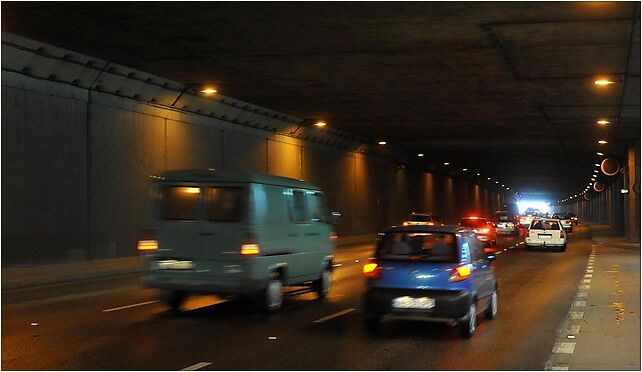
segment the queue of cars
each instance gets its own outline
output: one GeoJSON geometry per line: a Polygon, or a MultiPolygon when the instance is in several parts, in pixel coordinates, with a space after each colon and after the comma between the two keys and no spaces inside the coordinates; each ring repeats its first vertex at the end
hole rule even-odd
{"type": "MultiPolygon", "coordinates": [[[[330,289],[336,235],[332,225],[337,223],[339,212],[327,212],[323,190],[303,181],[248,172],[225,172],[187,170],[166,172],[155,177],[150,200],[150,217],[137,246],[147,270],[143,277],[144,286],[159,289],[159,297],[173,310],[178,310],[187,296],[193,294],[235,295],[247,298],[266,311],[275,311],[283,305],[283,286],[308,286],[322,299],[330,289]]],[[[443,218],[433,213],[413,213],[400,224],[383,230],[379,235],[373,256],[363,268],[367,283],[363,301],[367,328],[373,330],[386,318],[418,319],[458,325],[465,338],[475,333],[477,316],[483,313],[489,319],[495,319],[498,309],[498,285],[491,263],[496,257],[483,249],[496,245],[498,233],[515,235],[522,221],[506,211],[497,211],[492,219],[476,216],[460,218],[458,226],[448,226],[443,218]]],[[[533,215],[526,238],[527,249],[537,246],[566,250],[565,228],[572,227],[572,218],[550,219],[534,216],[535,212],[529,211],[533,215]]]]}

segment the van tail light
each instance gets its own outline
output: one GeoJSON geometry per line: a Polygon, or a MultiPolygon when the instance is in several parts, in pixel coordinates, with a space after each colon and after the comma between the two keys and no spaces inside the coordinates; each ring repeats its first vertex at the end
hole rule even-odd
{"type": "Polygon", "coordinates": [[[467,279],[471,276],[472,270],[472,265],[470,264],[465,264],[467,265],[462,265],[455,268],[452,272],[449,278],[450,283],[451,282],[457,282],[462,281],[467,279]]]}
{"type": "Polygon", "coordinates": [[[137,246],[137,251],[151,251],[158,250],[158,242],[156,239],[156,235],[155,230],[147,229],[149,230],[143,230],[140,232],[139,239],[137,246]]]}
{"type": "Polygon", "coordinates": [[[137,250],[140,251],[148,251],[157,250],[158,248],[158,242],[155,240],[140,240],[138,241],[137,250]]]}
{"type": "Polygon", "coordinates": [[[363,266],[363,272],[367,279],[377,279],[381,278],[381,267],[376,263],[368,263],[363,266]]]}
{"type": "Polygon", "coordinates": [[[245,255],[247,256],[252,255],[256,255],[260,254],[260,248],[258,243],[254,235],[248,233],[245,238],[240,250],[241,255],[245,255]]]}

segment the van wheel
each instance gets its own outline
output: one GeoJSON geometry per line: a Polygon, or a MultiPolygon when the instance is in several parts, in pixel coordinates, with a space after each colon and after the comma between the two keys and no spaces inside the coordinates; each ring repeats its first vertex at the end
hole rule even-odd
{"type": "Polygon", "coordinates": [[[186,295],[183,291],[169,290],[161,290],[159,296],[160,300],[168,306],[172,312],[178,312],[181,306],[185,299],[186,295]]]}
{"type": "Polygon", "coordinates": [[[262,299],[262,304],[265,310],[269,312],[273,312],[276,311],[282,307],[283,298],[282,287],[282,282],[277,278],[269,280],[263,294],[262,299]]]}
{"type": "Polygon", "coordinates": [[[476,329],[476,306],[474,302],[470,305],[467,316],[461,321],[460,326],[460,332],[464,337],[469,338],[473,335],[476,329]]]}
{"type": "Polygon", "coordinates": [[[319,298],[325,298],[328,293],[330,289],[331,283],[331,272],[328,268],[324,269],[319,278],[313,282],[312,286],[314,290],[317,294],[319,298]]]}
{"type": "Polygon", "coordinates": [[[497,290],[495,289],[492,294],[491,297],[488,307],[485,313],[486,318],[492,320],[496,318],[498,309],[498,299],[497,290]]]}

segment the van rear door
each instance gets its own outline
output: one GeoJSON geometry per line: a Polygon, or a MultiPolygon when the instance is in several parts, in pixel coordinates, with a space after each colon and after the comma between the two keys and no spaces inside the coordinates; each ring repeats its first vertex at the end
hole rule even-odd
{"type": "Polygon", "coordinates": [[[242,185],[222,185],[218,186],[197,184],[167,184],[163,186],[159,222],[157,232],[159,244],[159,252],[163,257],[196,260],[219,260],[240,259],[240,247],[243,243],[247,230],[246,226],[248,201],[246,188],[242,185]]]}

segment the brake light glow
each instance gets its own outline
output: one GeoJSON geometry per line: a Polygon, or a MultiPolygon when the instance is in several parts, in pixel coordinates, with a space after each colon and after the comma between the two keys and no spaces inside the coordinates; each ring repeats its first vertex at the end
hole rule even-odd
{"type": "Polygon", "coordinates": [[[449,278],[450,283],[451,282],[457,282],[462,281],[468,279],[471,275],[472,270],[472,266],[471,264],[467,264],[465,265],[459,266],[455,268],[449,278]]]}
{"type": "Polygon", "coordinates": [[[368,263],[363,266],[363,272],[366,277],[370,279],[377,279],[381,277],[381,267],[376,263],[368,263]]]}
{"type": "Polygon", "coordinates": [[[240,251],[241,255],[258,255],[260,252],[260,248],[258,244],[252,244],[254,243],[250,244],[243,244],[240,251]]]}
{"type": "Polygon", "coordinates": [[[138,252],[139,251],[144,251],[157,250],[158,248],[158,242],[155,240],[139,240],[137,247],[138,252]]]}
{"type": "Polygon", "coordinates": [[[475,220],[479,218],[479,217],[476,216],[467,217],[470,219],[474,219],[475,220]]]}

